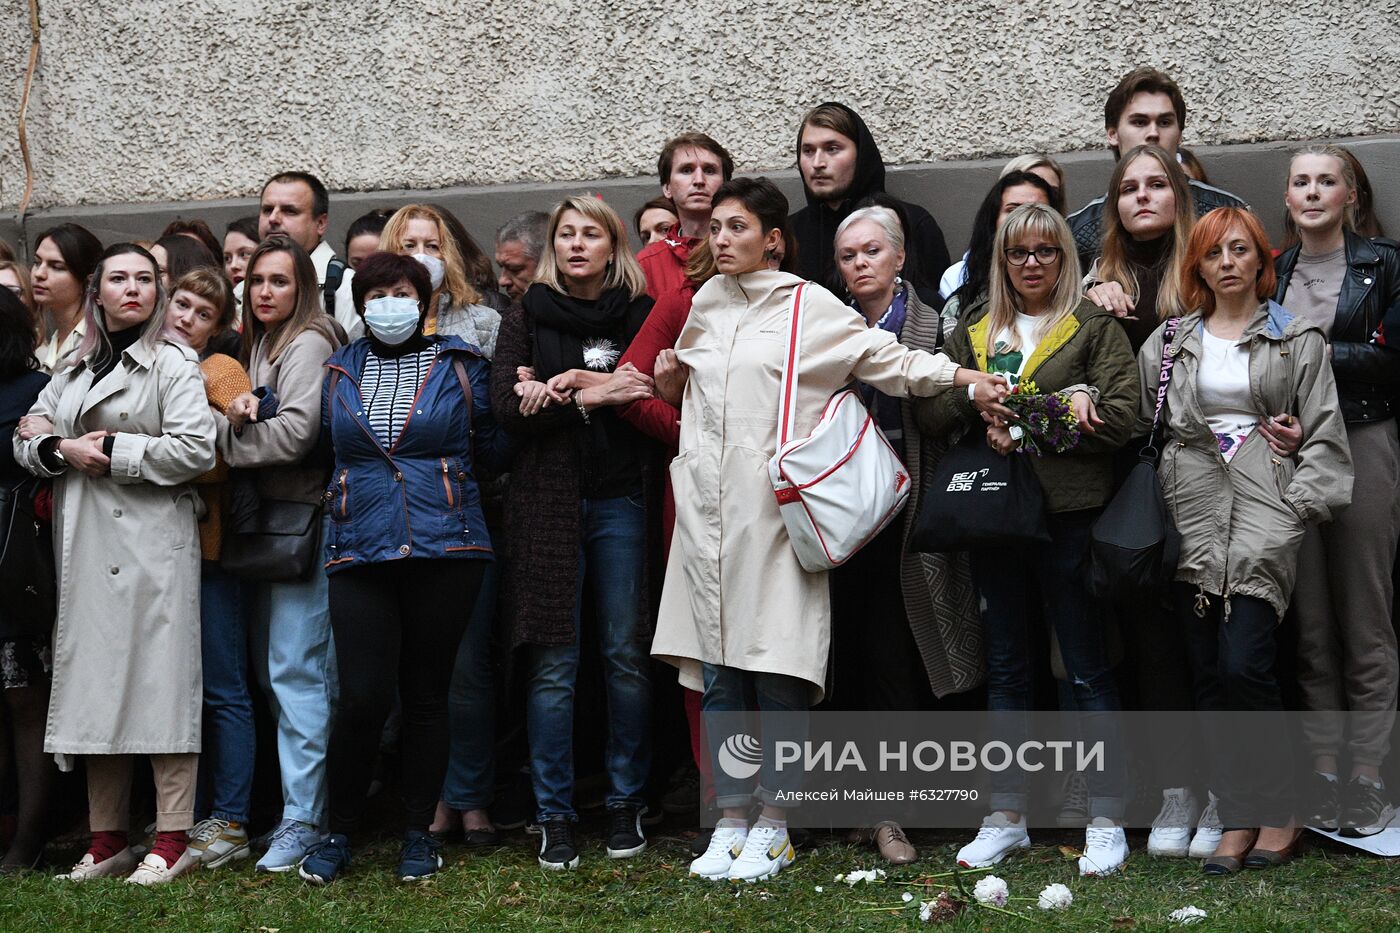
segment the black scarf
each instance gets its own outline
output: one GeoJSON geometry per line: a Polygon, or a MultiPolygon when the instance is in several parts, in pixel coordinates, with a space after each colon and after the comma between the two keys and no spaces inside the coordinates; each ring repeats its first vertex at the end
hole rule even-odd
{"type": "Polygon", "coordinates": [[[586,369],[598,372],[612,372],[647,311],[622,288],[607,289],[598,299],[590,300],[571,297],[543,284],[535,284],[523,295],[522,304],[533,326],[536,378],[541,382],[570,369],[586,369]]]}

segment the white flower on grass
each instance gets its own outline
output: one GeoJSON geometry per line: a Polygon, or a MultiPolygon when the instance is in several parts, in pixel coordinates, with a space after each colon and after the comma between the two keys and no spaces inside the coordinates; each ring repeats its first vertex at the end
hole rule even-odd
{"type": "Polygon", "coordinates": [[[905,892],[902,896],[903,902],[908,903],[913,900],[913,893],[905,892]]]}
{"type": "Polygon", "coordinates": [[[879,869],[871,870],[862,870],[858,869],[848,872],[844,876],[838,875],[836,880],[840,881],[843,880],[850,886],[854,886],[859,883],[872,883],[885,876],[885,872],[879,869]]]}
{"type": "Polygon", "coordinates": [[[932,913],[936,905],[934,901],[921,902],[919,913],[919,919],[923,922],[929,922],[932,916],[932,913]]]}
{"type": "Polygon", "coordinates": [[[845,874],[838,874],[834,876],[834,881],[839,883],[845,880],[845,874]]]}
{"type": "Polygon", "coordinates": [[[1207,917],[1207,912],[1192,905],[1175,910],[1168,917],[1169,921],[1180,924],[1191,924],[1202,920],[1207,917]]]}
{"type": "Polygon", "coordinates": [[[1040,893],[1038,900],[1038,907],[1043,910],[1062,910],[1067,908],[1072,904],[1073,898],[1071,891],[1064,885],[1056,883],[1046,886],[1040,893]]]}
{"type": "Polygon", "coordinates": [[[819,885],[818,885],[816,886],[815,887],[815,892],[818,893],[823,893],[823,886],[819,885]]]}
{"type": "Polygon", "coordinates": [[[1009,900],[1009,891],[1006,881],[994,875],[989,875],[978,880],[974,887],[974,897],[980,904],[1004,907],[1009,900]]]}

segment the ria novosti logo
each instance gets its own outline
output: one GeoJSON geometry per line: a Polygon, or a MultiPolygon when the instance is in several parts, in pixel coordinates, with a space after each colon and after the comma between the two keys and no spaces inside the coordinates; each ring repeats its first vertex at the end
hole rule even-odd
{"type": "Polygon", "coordinates": [[[717,754],[718,763],[726,775],[737,780],[745,780],[757,774],[761,767],[763,755],[761,743],[756,738],[744,733],[736,733],[725,740],[717,754]]]}

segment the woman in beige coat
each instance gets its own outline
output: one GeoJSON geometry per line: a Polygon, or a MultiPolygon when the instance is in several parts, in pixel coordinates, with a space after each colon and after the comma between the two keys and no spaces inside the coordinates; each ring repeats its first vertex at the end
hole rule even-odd
{"type": "MultiPolygon", "coordinates": [[[[1307,523],[1328,520],[1351,501],[1353,467],[1322,331],[1269,300],[1276,286],[1269,244],[1257,217],[1240,208],[1219,208],[1202,218],[1191,233],[1183,278],[1186,306],[1200,309],[1184,317],[1168,350],[1172,368],[1164,411],[1159,474],[1167,503],[1182,539],[1174,599],[1192,665],[1197,710],[1281,712],[1283,703],[1276,667],[1276,628],[1292,596],[1298,555],[1307,523]],[[1262,429],[1277,411],[1303,422],[1304,442],[1292,458],[1273,452],[1262,429]]],[[[1251,717],[1247,733],[1231,734],[1219,715],[1205,718],[1211,785],[1222,823],[1228,828],[1203,866],[1208,874],[1231,874],[1243,866],[1264,868],[1289,858],[1297,842],[1288,733],[1280,715],[1251,717]]],[[[1141,426],[1145,434],[1155,409],[1163,359],[1165,323],[1143,344],[1138,360],[1143,385],[1141,426]]]]}
{"type": "Polygon", "coordinates": [[[214,465],[214,427],[194,353],[161,339],[165,307],[155,260],[140,246],[122,243],[107,250],[92,276],[83,305],[87,333],[70,362],[44,389],[14,441],[16,459],[34,474],[54,478],[58,610],[53,649],[53,683],[45,746],[69,770],[75,755],[85,756],[92,840],[89,850],[65,877],[76,880],[130,873],[129,882],[164,883],[194,864],[185,856],[186,832],[192,824],[201,717],[201,683],[199,605],[200,553],[195,517],[197,497],[189,483],[214,465]],[[151,755],[157,795],[156,842],[139,867],[126,839],[133,755],[151,755]]]}
{"type": "MultiPolygon", "coordinates": [[[[742,713],[751,690],[763,712],[803,711],[823,697],[831,627],[828,575],[803,571],[791,545],[768,479],[767,462],[774,450],[785,342],[798,277],[769,267],[780,253],[785,266],[793,264],[785,196],[767,179],[733,179],[716,192],[709,241],[720,273],[700,288],[674,354],[663,351],[657,362],[658,387],[672,382],[678,364],[686,375],[678,455],[671,468],[677,515],[653,653],[679,668],[682,685],[704,691],[703,708],[707,713],[742,713]]],[[[931,394],[987,376],[959,368],[943,356],[908,350],[888,331],[868,328],[860,316],[817,285],[806,286],[794,437],[811,432],[829,396],[855,377],[894,397],[931,394]]],[[[717,803],[724,811],[706,853],[690,865],[692,874],[712,879],[753,880],[773,876],[793,860],[782,806],[774,805],[778,791],[793,790],[791,771],[785,778],[772,768],[772,755],[765,755],[756,796],[765,803],[763,816],[750,831],[745,820],[754,793],[719,766],[715,771],[717,803]]],[[[728,731],[717,728],[712,715],[708,728],[712,754],[719,758],[728,731]]],[[[764,744],[792,736],[771,723],[763,731],[764,744]]]]}

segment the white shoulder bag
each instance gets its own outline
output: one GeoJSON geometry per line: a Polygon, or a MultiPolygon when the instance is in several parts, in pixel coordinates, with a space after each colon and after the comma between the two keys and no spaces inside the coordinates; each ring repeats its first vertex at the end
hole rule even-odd
{"type": "Polygon", "coordinates": [[[768,462],[769,475],[785,526],[802,567],[809,572],[823,572],[843,564],[895,518],[909,497],[910,475],[856,391],[847,387],[831,396],[815,429],[807,437],[789,439],[796,416],[796,400],[806,282],[795,291],[781,384],[776,453],[768,462]]]}

